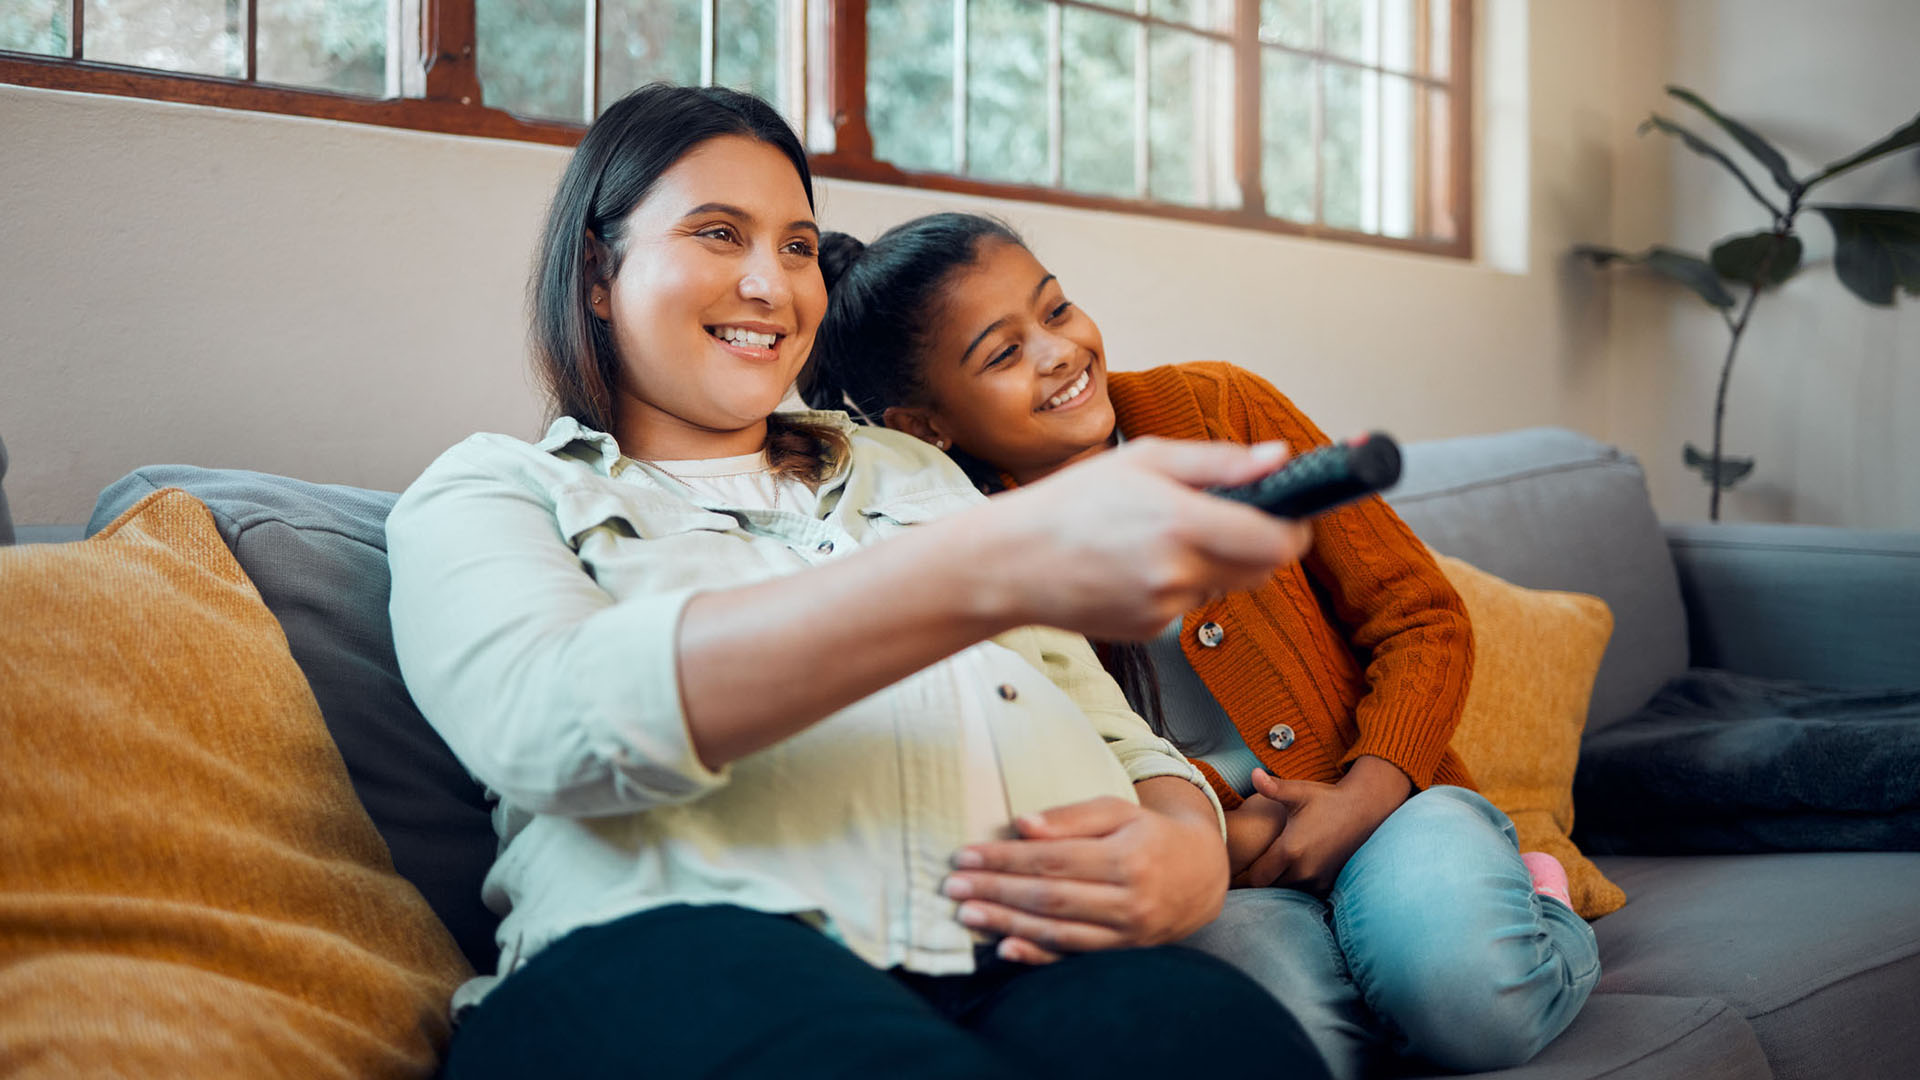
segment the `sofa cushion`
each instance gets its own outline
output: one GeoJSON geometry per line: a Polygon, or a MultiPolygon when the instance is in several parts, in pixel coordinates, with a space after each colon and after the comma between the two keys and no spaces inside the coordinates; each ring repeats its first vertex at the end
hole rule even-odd
{"type": "Polygon", "coordinates": [[[471,969],[414,888],[394,873],[381,840],[362,810],[284,634],[222,542],[208,511],[184,492],[167,490],[141,501],[89,541],[0,550],[0,757],[8,774],[0,822],[0,1055],[8,1075],[255,1077],[426,1077],[449,1033],[447,1001],[471,969]]]}
{"type": "MultiPolygon", "coordinates": [[[[1736,1010],[1719,1000],[1634,994],[1595,995],[1590,997],[1570,1027],[1525,1065],[1471,1075],[1489,1080],[1767,1080],[1774,1075],[1752,1029],[1736,1010]]],[[[1458,1080],[1459,1074],[1421,1074],[1422,1080],[1458,1080]]]]}
{"type": "Polygon", "coordinates": [[[1665,529],[1689,616],[1693,665],[1856,690],[1920,686],[1915,644],[1920,641],[1920,530],[1869,530],[1793,524],[1689,523],[1667,525],[1665,529]]]}
{"type": "Polygon", "coordinates": [[[1438,555],[1436,561],[1463,601],[1473,628],[1474,656],[1472,680],[1463,715],[1450,745],[1462,758],[1481,793],[1513,820],[1521,850],[1551,853],[1566,869],[1575,910],[1587,919],[1617,911],[1625,898],[1574,845],[1568,834],[1574,822],[1573,782],[1592,681],[1609,638],[1611,619],[1604,603],[1589,595],[1522,589],[1450,556],[1438,555]]]}
{"type": "Polygon", "coordinates": [[[1565,429],[1542,428],[1408,444],[1402,481],[1387,495],[1392,506],[1430,546],[1518,585],[1591,594],[1604,600],[1614,616],[1614,633],[1593,688],[1587,730],[1604,728],[1634,711],[1688,665],[1686,617],[1668,549],[1636,460],[1614,448],[1565,429]]]}
{"type": "Polygon", "coordinates": [[[1860,1079],[1908,1077],[1920,1057],[1920,1026],[1913,1017],[1920,972],[1920,853],[1807,853],[1727,856],[1606,856],[1595,862],[1632,897],[1624,909],[1594,925],[1601,950],[1603,972],[1594,1000],[1611,993],[1718,997],[1747,1017],[1780,1080],[1817,1077],[1860,1079]]]}
{"type": "Polygon", "coordinates": [[[1839,850],[1920,851],[1920,690],[1836,690],[1699,668],[1674,681],[1640,712],[1586,741],[1575,787],[1581,809],[1580,838],[1592,850],[1612,853],[1661,854],[1839,850]]]}
{"type": "Polygon", "coordinates": [[[498,920],[480,901],[480,886],[498,848],[485,795],[414,706],[397,670],[387,609],[389,579],[383,522],[397,495],[245,471],[162,465],[138,469],[106,489],[99,497],[89,529],[98,527],[147,494],[164,485],[185,489],[207,504],[226,543],[286,633],[292,655],[306,675],[363,805],[386,841],[397,870],[420,890],[478,971],[491,972],[498,963],[494,935],[498,920]]]}

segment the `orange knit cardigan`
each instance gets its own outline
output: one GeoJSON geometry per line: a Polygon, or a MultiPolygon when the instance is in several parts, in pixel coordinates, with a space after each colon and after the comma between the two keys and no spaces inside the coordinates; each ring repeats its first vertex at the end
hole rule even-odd
{"type": "MultiPolygon", "coordinates": [[[[1312,550],[1301,563],[1281,569],[1259,590],[1229,595],[1186,613],[1180,634],[1184,653],[1263,765],[1278,778],[1337,781],[1356,757],[1371,754],[1396,764],[1420,790],[1435,784],[1473,785],[1464,763],[1448,745],[1464,708],[1473,660],[1472,637],[1464,605],[1418,538],[1376,495],[1314,519],[1312,550]],[[1291,727],[1296,740],[1284,750],[1270,745],[1269,732],[1279,723],[1291,727]],[[1202,645],[1197,630],[1209,622],[1225,631],[1214,648],[1202,645]]],[[[1297,453],[1331,441],[1270,384],[1249,372],[1224,363],[1196,363],[1109,374],[1110,393],[1122,435],[1224,440],[1246,444],[1281,439],[1297,453]]],[[[1210,766],[1197,762],[1229,809],[1240,804],[1240,796],[1210,766]]]]}

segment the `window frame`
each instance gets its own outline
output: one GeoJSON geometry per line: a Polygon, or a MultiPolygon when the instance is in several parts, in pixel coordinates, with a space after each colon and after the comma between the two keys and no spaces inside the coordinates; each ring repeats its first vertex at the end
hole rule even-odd
{"type": "MultiPolygon", "coordinates": [[[[1238,208],[1197,207],[937,173],[908,171],[876,158],[866,114],[867,0],[810,0],[808,20],[824,43],[822,69],[805,72],[809,126],[808,144],[818,147],[809,157],[816,176],[968,195],[1125,213],[1468,259],[1473,256],[1473,0],[1450,0],[1448,189],[1444,200],[1456,227],[1451,240],[1402,238],[1274,217],[1266,213],[1260,181],[1260,50],[1268,48],[1256,32],[1230,31],[1235,68],[1234,166],[1242,197],[1238,208]]],[[[73,58],[84,46],[84,0],[71,0],[68,57],[0,52],[0,83],[311,117],[468,136],[574,146],[585,130],[584,124],[528,119],[483,104],[475,56],[475,0],[409,0],[408,14],[418,11],[419,40],[396,43],[415,52],[400,59],[417,74],[419,96],[381,100],[322,90],[268,85],[255,82],[256,0],[248,0],[245,75],[239,78],[159,71],[73,58]]],[[[1258,27],[1259,0],[1235,0],[1235,27],[1258,27]]],[[[1290,51],[1320,62],[1347,61],[1306,50],[1290,51]]],[[[1073,6],[1093,7],[1078,0],[1063,0],[1073,6]]]]}

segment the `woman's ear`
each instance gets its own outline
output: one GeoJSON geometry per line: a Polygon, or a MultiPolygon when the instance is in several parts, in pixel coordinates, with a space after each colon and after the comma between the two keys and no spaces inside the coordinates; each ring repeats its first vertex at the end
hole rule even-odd
{"type": "Polygon", "coordinates": [[[604,247],[592,230],[586,230],[583,243],[584,279],[587,284],[589,304],[594,316],[604,321],[611,319],[611,282],[606,280],[603,272],[604,258],[604,247]]]}
{"type": "Polygon", "coordinates": [[[920,407],[893,406],[886,409],[882,417],[883,424],[891,429],[912,435],[944,451],[952,445],[951,441],[946,435],[938,419],[931,414],[930,410],[920,407]]]}

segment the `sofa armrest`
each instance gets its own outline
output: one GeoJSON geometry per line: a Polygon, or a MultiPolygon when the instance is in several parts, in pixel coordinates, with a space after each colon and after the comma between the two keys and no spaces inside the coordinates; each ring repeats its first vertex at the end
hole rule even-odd
{"type": "Polygon", "coordinates": [[[1691,664],[1758,676],[1790,679],[1839,688],[1869,689],[1920,686],[1920,532],[1844,529],[1816,525],[1720,524],[1670,524],[1664,527],[1689,617],[1691,664]]]}

